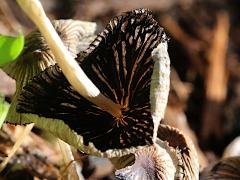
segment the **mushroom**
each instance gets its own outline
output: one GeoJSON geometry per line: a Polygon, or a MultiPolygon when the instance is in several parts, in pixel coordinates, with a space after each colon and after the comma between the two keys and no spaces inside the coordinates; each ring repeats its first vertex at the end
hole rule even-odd
{"type": "Polygon", "coordinates": [[[236,180],[240,179],[240,156],[234,156],[236,157],[231,157],[223,159],[218,162],[209,170],[207,170],[202,174],[200,179],[203,180],[224,180],[236,180]]]}
{"type": "MultiPolygon", "coordinates": [[[[25,42],[24,49],[20,57],[15,61],[11,62],[3,67],[2,68],[9,76],[16,80],[16,91],[13,98],[8,114],[6,118],[6,122],[17,124],[21,124],[24,119],[23,115],[16,112],[16,108],[17,100],[23,87],[26,85],[31,78],[47,68],[48,67],[55,64],[55,59],[45,40],[42,36],[39,31],[34,31],[25,38],[25,42]]],[[[72,56],[76,57],[79,52],[86,47],[87,44],[90,44],[90,40],[92,39],[95,30],[96,24],[82,21],[72,20],[55,20],[52,22],[54,27],[60,36],[63,42],[70,52],[72,56]]],[[[31,119],[31,115],[24,117],[29,119],[31,119]]]]}
{"type": "MultiPolygon", "coordinates": [[[[135,159],[130,156],[127,159],[123,157],[125,160],[130,159],[129,163],[132,164],[116,171],[115,174],[118,179],[126,179],[130,180],[141,179],[179,179],[184,179],[195,180],[199,178],[199,166],[197,154],[192,142],[189,138],[183,135],[180,131],[175,128],[166,125],[160,124],[158,131],[158,137],[157,141],[153,145],[147,146],[142,149],[138,150],[134,154],[135,159]]],[[[113,164],[118,166],[123,162],[121,158],[112,159],[113,164]]]]}
{"type": "Polygon", "coordinates": [[[125,155],[135,151],[138,147],[153,144],[153,136],[156,124],[151,116],[150,99],[150,88],[151,76],[153,72],[153,60],[151,55],[152,51],[163,39],[163,30],[153,18],[151,12],[146,9],[140,9],[128,12],[112,19],[103,32],[99,34],[95,40],[90,45],[88,49],[78,54],[77,61],[91,80],[100,90],[102,94],[121,106],[122,117],[115,117],[89,101],[76,92],[66,79],[58,65],[53,66],[48,68],[43,72],[33,78],[32,81],[25,86],[19,99],[17,109],[19,113],[36,114],[41,118],[25,119],[22,124],[33,122],[38,126],[47,130],[66,142],[72,145],[80,150],[90,154],[107,157],[112,157],[125,155]],[[42,117],[47,118],[42,121],[42,117]]]}
{"type": "MultiPolygon", "coordinates": [[[[42,36],[38,31],[34,31],[27,36],[23,52],[19,58],[15,61],[10,63],[3,67],[3,70],[10,76],[16,80],[16,90],[5,121],[9,123],[22,124],[27,118],[29,122],[32,118],[37,119],[37,117],[30,115],[32,114],[24,115],[20,114],[16,112],[16,108],[17,100],[19,96],[22,89],[32,77],[40,72],[49,66],[55,64],[55,58],[53,54],[50,50],[45,40],[42,36]]],[[[62,39],[65,45],[70,52],[72,56],[76,57],[76,54],[88,44],[90,43],[89,41],[92,37],[95,30],[96,24],[94,23],[72,20],[57,20],[53,21],[53,25],[56,30],[62,39]]],[[[0,171],[2,171],[12,156],[20,146],[25,136],[30,132],[34,125],[33,123],[28,125],[24,129],[6,158],[1,162],[0,167],[0,171]]]]}
{"type": "Polygon", "coordinates": [[[229,157],[236,156],[240,156],[240,136],[236,137],[225,149],[223,155],[224,158],[229,157]]]}
{"type": "Polygon", "coordinates": [[[117,171],[117,176],[132,177],[140,177],[162,179],[182,179],[186,177],[188,179],[198,179],[198,164],[195,151],[190,142],[178,131],[167,126],[161,125],[157,136],[157,131],[160,121],[163,117],[167,101],[169,86],[169,61],[168,57],[164,55],[167,49],[166,38],[163,30],[153,18],[150,11],[145,9],[138,9],[113,18],[102,33],[91,43],[88,49],[78,54],[77,60],[88,76],[104,95],[121,106],[122,118],[116,117],[106,112],[77,93],[68,82],[58,65],[51,66],[44,71],[34,77],[24,88],[18,100],[17,110],[22,113],[22,118],[16,123],[25,124],[33,122],[38,126],[51,132],[68,143],[87,153],[106,157],[110,158],[124,155],[132,165],[117,171]],[[162,60],[166,66],[161,66],[160,61],[156,62],[153,70],[154,58],[162,60]],[[38,114],[30,116],[33,118],[25,118],[30,114],[38,114]],[[134,153],[134,158],[130,153],[134,153]]]}

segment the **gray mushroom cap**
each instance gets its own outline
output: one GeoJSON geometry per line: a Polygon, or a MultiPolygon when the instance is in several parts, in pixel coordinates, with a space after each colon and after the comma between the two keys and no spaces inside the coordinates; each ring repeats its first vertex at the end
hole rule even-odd
{"type": "MultiPolygon", "coordinates": [[[[199,167],[197,154],[195,149],[190,139],[184,136],[180,131],[175,128],[165,125],[159,125],[158,138],[156,144],[140,149],[134,154],[135,160],[130,161],[132,164],[116,171],[116,177],[120,179],[127,179],[132,180],[141,178],[144,179],[185,179],[194,180],[199,178],[199,167]]],[[[115,158],[112,162],[119,167],[122,161],[120,157],[118,162],[115,158]]]]}

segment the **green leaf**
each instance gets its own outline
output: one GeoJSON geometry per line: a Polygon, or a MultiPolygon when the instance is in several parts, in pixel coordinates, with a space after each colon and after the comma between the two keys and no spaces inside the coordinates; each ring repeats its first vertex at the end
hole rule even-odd
{"type": "Polygon", "coordinates": [[[8,104],[0,94],[0,128],[1,128],[4,121],[8,112],[9,106],[10,108],[9,102],[8,104]]]}
{"type": "Polygon", "coordinates": [[[0,66],[12,61],[16,59],[20,54],[24,46],[24,36],[21,32],[17,37],[13,37],[9,36],[0,35],[0,66]]]}

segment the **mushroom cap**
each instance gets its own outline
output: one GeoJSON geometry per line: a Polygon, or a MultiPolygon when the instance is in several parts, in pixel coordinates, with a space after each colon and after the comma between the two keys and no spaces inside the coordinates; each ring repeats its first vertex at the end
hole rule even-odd
{"type": "MultiPolygon", "coordinates": [[[[183,179],[195,180],[199,178],[199,167],[197,155],[196,151],[190,139],[183,135],[180,131],[175,128],[165,125],[160,124],[158,134],[158,139],[154,145],[144,147],[138,150],[134,154],[136,160],[132,163],[132,158],[130,155],[127,160],[126,157],[123,157],[126,161],[131,163],[128,166],[116,171],[115,173],[118,179],[127,179],[131,180],[138,179],[183,179]]],[[[119,158],[112,161],[118,167],[122,167],[122,160],[123,159],[119,158]]]]}
{"type": "MultiPolygon", "coordinates": [[[[30,79],[35,75],[44,70],[45,68],[55,64],[54,56],[51,51],[44,38],[39,31],[34,31],[25,37],[25,41],[24,48],[22,54],[15,61],[11,62],[1,68],[8,74],[8,75],[14,79],[19,83],[24,82],[23,85],[26,85],[29,79],[30,79]]],[[[76,57],[78,53],[82,50],[86,49],[90,43],[96,28],[96,24],[82,21],[74,20],[57,20],[51,21],[55,29],[72,56],[76,57]]]]}
{"type": "Polygon", "coordinates": [[[204,180],[225,180],[239,180],[240,178],[240,156],[235,156],[237,157],[231,157],[224,159],[221,160],[212,167],[209,171],[204,173],[204,175],[199,179],[204,180]]]}
{"type": "Polygon", "coordinates": [[[178,159],[178,165],[177,176],[181,179],[187,179],[194,180],[199,178],[199,164],[197,152],[191,139],[185,135],[179,130],[176,128],[166,125],[161,124],[158,129],[158,138],[164,141],[168,142],[169,146],[173,149],[178,159]]]}
{"type": "Polygon", "coordinates": [[[236,137],[225,149],[223,155],[224,158],[229,157],[236,156],[240,156],[240,136],[236,137]]]}
{"type": "MultiPolygon", "coordinates": [[[[154,145],[147,146],[138,150],[134,155],[135,155],[135,161],[133,165],[125,167],[124,169],[117,170],[115,173],[117,178],[120,179],[137,180],[135,179],[143,180],[148,179],[146,180],[163,179],[161,180],[168,179],[174,179],[176,170],[176,168],[172,160],[172,159],[171,155],[167,152],[167,150],[161,147],[157,144],[152,144],[154,145]]],[[[167,146],[167,143],[165,143],[164,146],[167,146]]]]}
{"type": "Polygon", "coordinates": [[[160,43],[163,32],[163,30],[153,18],[151,12],[146,9],[137,9],[113,18],[103,31],[96,38],[84,52],[79,53],[77,60],[86,74],[105,96],[109,98],[114,102],[120,105],[122,109],[123,119],[119,120],[112,116],[84,98],[73,89],[64,76],[60,68],[56,65],[49,68],[34,78],[24,89],[19,100],[18,111],[22,113],[30,113],[49,118],[49,121],[39,122],[34,122],[39,126],[49,130],[63,140],[82,151],[93,154],[108,157],[121,156],[129,153],[135,151],[135,147],[153,144],[152,140],[154,124],[151,115],[149,98],[151,77],[153,69],[153,61],[151,55],[152,50],[160,43]]]}
{"type": "MultiPolygon", "coordinates": [[[[14,61],[6,65],[2,68],[9,76],[16,80],[16,91],[12,100],[5,122],[16,124],[23,124],[25,120],[28,124],[33,118],[36,119],[37,117],[30,114],[26,115],[21,114],[16,112],[17,100],[21,92],[23,87],[29,82],[31,78],[47,68],[48,67],[55,64],[55,60],[54,56],[51,51],[44,38],[39,31],[34,31],[25,37],[25,42],[24,49],[21,55],[14,61]]],[[[52,23],[54,27],[62,39],[64,44],[71,53],[71,54],[76,57],[80,50],[86,47],[86,44],[90,44],[89,39],[92,37],[95,30],[95,23],[90,23],[81,21],[73,20],[54,20],[52,23]]]]}

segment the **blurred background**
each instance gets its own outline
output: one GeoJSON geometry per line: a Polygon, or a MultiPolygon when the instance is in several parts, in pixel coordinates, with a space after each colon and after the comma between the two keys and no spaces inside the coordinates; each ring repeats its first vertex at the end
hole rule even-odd
{"type": "MultiPolygon", "coordinates": [[[[163,122],[178,128],[191,137],[198,150],[201,168],[202,169],[212,164],[224,156],[240,155],[240,142],[237,138],[240,134],[240,20],[240,1],[236,0],[145,0],[93,0],[89,1],[85,0],[41,0],[45,10],[50,19],[74,19],[97,22],[98,27],[97,31],[100,32],[106,25],[112,17],[126,11],[138,8],[149,8],[153,13],[156,19],[165,30],[170,39],[169,44],[169,53],[171,61],[171,88],[166,116],[163,122]]],[[[32,154],[32,142],[20,150],[10,162],[9,167],[1,176],[6,176],[6,174],[13,179],[18,177],[11,174],[13,164],[20,163],[23,168],[26,178],[41,177],[43,172],[49,172],[49,179],[54,179],[54,172],[56,175],[59,168],[58,165],[49,163],[41,156],[32,154]],[[42,171],[36,171],[32,166],[42,169],[42,171]]],[[[21,30],[26,35],[36,28],[31,22],[22,12],[14,0],[0,0],[0,34],[15,35],[21,30]]],[[[104,160],[92,160],[95,158],[86,158],[82,155],[78,154],[79,158],[86,172],[85,176],[94,179],[111,179],[112,166],[104,160]],[[110,169],[102,176],[103,171],[98,169],[107,166],[110,169]],[[98,176],[96,171],[101,174],[98,176]]],[[[0,152],[6,152],[12,145],[20,127],[6,126],[0,132],[0,152]]],[[[11,98],[15,90],[15,82],[0,70],[0,94],[4,95],[6,101],[11,102],[11,98]]],[[[48,151],[53,151],[46,143],[39,130],[35,129],[31,136],[43,142],[42,146],[46,145],[48,151]]]]}

